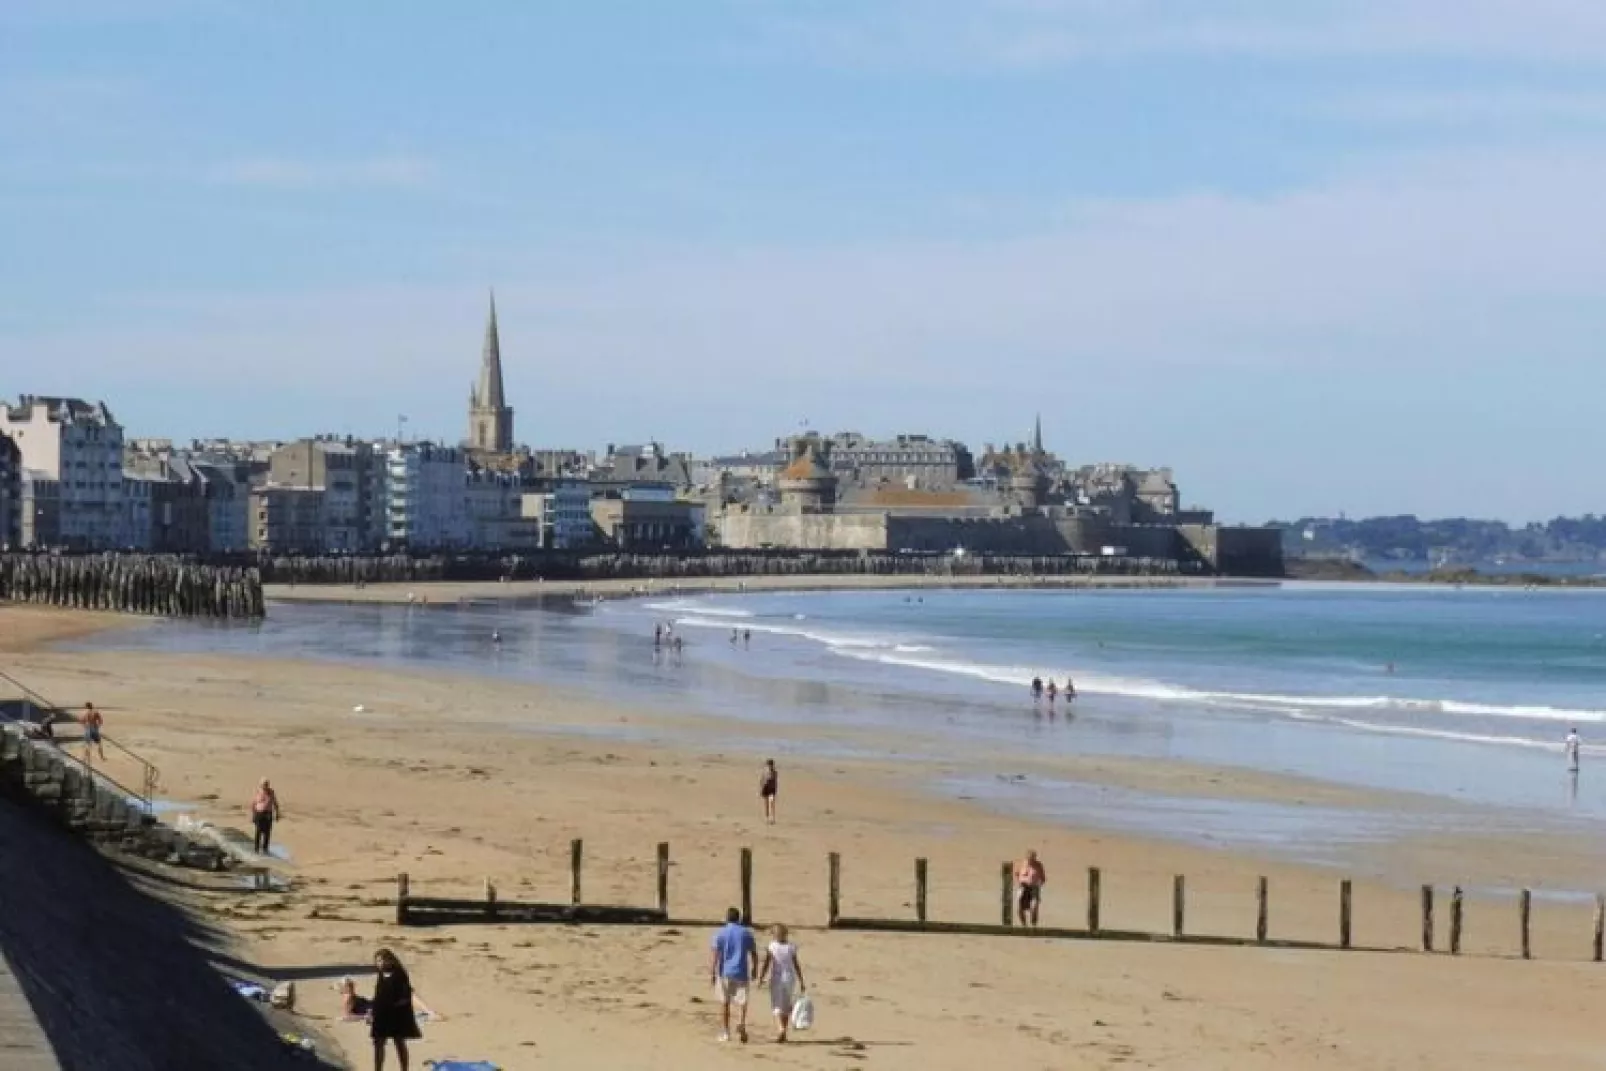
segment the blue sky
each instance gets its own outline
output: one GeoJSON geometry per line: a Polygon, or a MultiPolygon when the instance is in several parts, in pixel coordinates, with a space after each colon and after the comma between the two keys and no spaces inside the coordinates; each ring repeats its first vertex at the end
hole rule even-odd
{"type": "Polygon", "coordinates": [[[1071,460],[1174,465],[1187,498],[1240,520],[1343,511],[1536,517],[1601,510],[1606,251],[1606,5],[1593,0],[722,0],[563,3],[276,0],[6,0],[0,7],[0,391],[103,396],[135,435],[386,434],[405,413],[413,433],[460,439],[490,285],[496,286],[509,391],[522,439],[543,447],[643,440],[707,452],[762,444],[799,426],[957,436],[974,444],[1025,436],[1040,409],[1049,446],[1071,460]]]}

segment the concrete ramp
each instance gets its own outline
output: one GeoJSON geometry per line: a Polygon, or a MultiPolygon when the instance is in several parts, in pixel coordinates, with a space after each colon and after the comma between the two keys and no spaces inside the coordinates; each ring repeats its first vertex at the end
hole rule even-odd
{"type": "Polygon", "coordinates": [[[222,935],[168,900],[179,892],[149,895],[160,884],[180,885],[194,879],[194,871],[133,871],[112,861],[35,810],[0,798],[0,955],[11,970],[0,977],[0,1068],[33,1071],[23,1057],[44,1060],[38,1068],[77,1071],[280,1071],[308,1071],[329,1065],[285,1047],[273,1025],[231,989],[211,963],[225,955],[222,935]],[[15,1038],[34,1047],[8,1050],[17,1023],[15,1038]]]}

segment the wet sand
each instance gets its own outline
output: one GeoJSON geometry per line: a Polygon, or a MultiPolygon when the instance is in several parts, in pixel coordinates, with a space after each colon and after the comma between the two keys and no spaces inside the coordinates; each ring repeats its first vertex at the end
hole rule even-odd
{"type": "MultiPolygon", "coordinates": [[[[298,884],[288,893],[242,894],[207,906],[256,959],[290,969],[352,965],[386,944],[408,961],[422,996],[446,1018],[427,1029],[418,1057],[492,1058],[511,1071],[537,1066],[733,1068],[760,1056],[776,1067],[1216,1068],[1591,1067],[1599,1063],[1592,1014],[1606,986],[1590,955],[1590,905],[1538,902],[1532,963],[1517,960],[1516,906],[1509,898],[1470,899],[1463,957],[824,932],[827,852],[842,852],[844,913],[912,918],[912,859],[930,858],[932,918],[983,922],[997,919],[999,860],[1035,846],[1049,867],[1044,924],[1081,924],[1087,866],[1101,867],[1105,927],[1168,930],[1172,874],[1187,874],[1190,932],[1252,934],[1256,877],[1270,878],[1272,937],[1331,940],[1337,935],[1337,872],[1179,843],[1036,822],[920,791],[930,773],[895,761],[799,759],[782,763],[781,824],[764,826],[756,798],[758,741],[698,718],[643,713],[524,683],[302,663],[144,653],[32,651],[7,659],[21,680],[66,704],[91,698],[106,709],[108,731],[162,766],[164,794],[201,818],[240,826],[254,780],[271,776],[286,807],[276,838],[288,848],[298,884]],[[707,930],[491,926],[399,931],[388,904],[397,871],[408,871],[419,895],[478,895],[489,877],[503,899],[567,899],[570,838],[585,838],[587,901],[650,904],[655,843],[672,844],[671,913],[711,920],[736,898],[738,849],[754,848],[756,914],[793,924],[819,1008],[819,1029],[796,1046],[719,1047],[706,982],[707,930]],[[645,721],[661,744],[624,743],[604,735],[645,721]],[[512,711],[540,728],[520,733],[504,726],[512,711]]],[[[1569,839],[1433,836],[1391,847],[1390,880],[1357,880],[1355,941],[1379,948],[1411,947],[1420,935],[1414,880],[1442,882],[1438,940],[1445,943],[1449,882],[1586,883],[1599,873],[1587,847],[1569,839]]],[[[1078,774],[1113,785],[1233,794],[1237,775],[1189,767],[1137,769],[1091,759],[1078,774]]],[[[1296,806],[1335,790],[1286,779],[1250,778],[1242,791],[1296,806]]],[[[51,635],[40,611],[0,609],[0,636],[51,635]]],[[[322,1020],[334,1014],[333,990],[303,985],[302,1006],[322,1020]]],[[[356,1059],[367,1052],[361,1025],[325,1023],[356,1059]]]]}

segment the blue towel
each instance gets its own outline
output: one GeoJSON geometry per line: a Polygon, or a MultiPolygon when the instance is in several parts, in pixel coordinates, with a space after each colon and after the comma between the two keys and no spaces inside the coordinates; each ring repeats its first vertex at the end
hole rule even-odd
{"type": "Polygon", "coordinates": [[[487,1061],[467,1061],[451,1059],[426,1061],[424,1066],[431,1071],[502,1071],[499,1067],[487,1061]]]}

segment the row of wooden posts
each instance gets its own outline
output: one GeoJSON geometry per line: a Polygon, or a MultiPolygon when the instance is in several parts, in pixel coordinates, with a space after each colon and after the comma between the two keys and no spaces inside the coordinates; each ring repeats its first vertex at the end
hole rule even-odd
{"type": "MultiPolygon", "coordinates": [[[[1269,933],[1269,880],[1257,877],[1254,938],[1192,934],[1186,930],[1186,879],[1182,874],[1173,877],[1170,934],[1110,929],[1101,924],[1102,876],[1099,867],[1088,867],[1085,928],[1016,926],[1015,868],[1008,860],[1000,864],[1000,920],[998,924],[932,921],[929,916],[929,860],[918,857],[914,862],[914,920],[843,916],[841,909],[842,866],[839,852],[828,855],[828,929],[1185,942],[1349,950],[1353,945],[1353,883],[1349,878],[1339,881],[1338,944],[1270,938],[1269,933]]],[[[574,839],[570,851],[571,886],[569,903],[520,903],[499,900],[494,884],[487,879],[483,899],[472,900],[413,897],[408,874],[398,874],[397,924],[425,925],[461,922],[568,922],[642,924],[669,923],[669,843],[656,845],[656,906],[649,908],[584,904],[582,898],[583,840],[574,839]]],[[[753,924],[753,852],[745,846],[739,856],[739,907],[744,921],[753,924]]],[[[1421,949],[1435,952],[1435,887],[1421,886],[1421,949]]],[[[1455,886],[1451,895],[1448,952],[1460,955],[1465,911],[1463,888],[1455,886]]],[[[1531,959],[1532,892],[1524,888],[1518,896],[1521,958],[1531,959]]],[[[1600,963],[1606,953],[1606,896],[1596,896],[1591,958],[1600,963]]]]}

